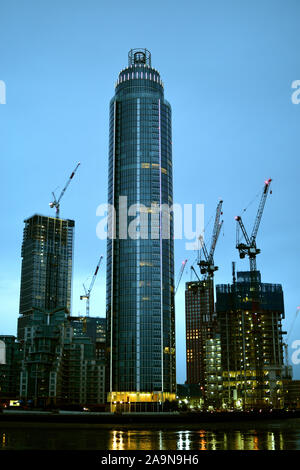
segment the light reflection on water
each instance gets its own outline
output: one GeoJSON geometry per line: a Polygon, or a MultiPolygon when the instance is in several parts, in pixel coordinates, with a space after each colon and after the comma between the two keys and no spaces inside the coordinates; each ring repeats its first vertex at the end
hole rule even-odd
{"type": "Polygon", "coordinates": [[[108,448],[114,450],[205,450],[271,450],[300,449],[300,432],[298,431],[289,441],[289,446],[285,445],[285,440],[283,432],[279,431],[261,431],[251,430],[243,431],[237,430],[218,432],[203,430],[197,431],[192,430],[172,431],[139,431],[141,430],[111,431],[110,438],[111,442],[108,448]]]}
{"type": "Polygon", "coordinates": [[[146,429],[135,429],[132,425],[130,429],[123,427],[112,429],[98,425],[77,425],[71,427],[55,425],[35,425],[28,426],[20,424],[0,425],[0,449],[61,449],[70,450],[74,449],[113,450],[271,450],[300,449],[300,420],[296,425],[293,423],[289,425],[279,423],[256,428],[241,426],[239,430],[237,425],[215,425],[213,430],[209,428],[198,429],[194,427],[187,429],[183,428],[177,430],[175,426],[159,429],[150,426],[146,429]]]}
{"type": "Polygon", "coordinates": [[[189,450],[190,448],[190,440],[189,431],[181,431],[178,433],[177,442],[177,449],[180,450],[189,450]]]}

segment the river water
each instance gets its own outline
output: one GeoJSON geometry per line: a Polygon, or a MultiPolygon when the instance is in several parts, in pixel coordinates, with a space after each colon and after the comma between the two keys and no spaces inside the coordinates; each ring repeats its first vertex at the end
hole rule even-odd
{"type": "Polygon", "coordinates": [[[0,423],[0,450],[123,450],[300,450],[300,419],[290,419],[281,421],[233,423],[193,424],[168,425],[160,424],[142,425],[76,424],[22,423],[0,423]]]}

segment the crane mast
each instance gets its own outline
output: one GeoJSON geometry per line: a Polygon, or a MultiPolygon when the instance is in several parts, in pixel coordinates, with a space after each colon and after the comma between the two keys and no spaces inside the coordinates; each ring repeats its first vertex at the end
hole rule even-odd
{"type": "Polygon", "coordinates": [[[263,213],[267,197],[270,187],[272,179],[267,179],[264,183],[263,191],[252,231],[251,236],[249,237],[245,227],[242,220],[241,216],[236,216],[235,219],[237,221],[236,240],[236,248],[238,249],[240,258],[243,259],[246,255],[249,257],[250,265],[250,271],[253,272],[257,270],[256,261],[256,256],[262,251],[256,247],[256,239],[263,213]],[[245,242],[246,243],[240,242],[240,232],[242,232],[245,242]]]}
{"type": "Polygon", "coordinates": [[[49,205],[51,208],[55,207],[56,211],[56,218],[59,218],[60,208],[60,202],[65,192],[69,185],[77,170],[80,165],[80,162],[78,162],[75,168],[71,174],[66,184],[61,192],[57,200],[54,192],[52,192],[53,197],[53,201],[49,203],[49,205]]]}
{"type": "Polygon", "coordinates": [[[103,258],[102,254],[97,265],[92,279],[88,291],[86,288],[84,283],[83,286],[85,292],[84,294],[80,296],[80,300],[86,299],[86,317],[89,317],[90,307],[90,295],[94,285],[96,277],[100,267],[103,258]]]}

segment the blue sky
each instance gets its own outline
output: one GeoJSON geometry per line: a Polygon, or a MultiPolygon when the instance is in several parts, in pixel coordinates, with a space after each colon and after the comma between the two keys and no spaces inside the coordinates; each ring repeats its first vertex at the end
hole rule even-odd
{"type": "MultiPolygon", "coordinates": [[[[264,282],[282,283],[285,295],[286,320],[283,325],[287,330],[299,303],[299,139],[300,105],[291,104],[292,82],[300,78],[299,52],[300,48],[299,22],[300,4],[298,0],[248,0],[126,1],[115,0],[111,3],[99,0],[2,0],[0,8],[0,79],[5,81],[7,89],[6,104],[0,105],[1,205],[2,210],[0,240],[0,334],[16,334],[19,297],[23,220],[35,213],[54,214],[48,206],[52,191],[61,189],[78,160],[82,163],[62,202],[61,217],[76,219],[74,265],[73,314],[84,313],[81,284],[93,273],[100,254],[106,254],[106,243],[96,238],[96,207],[107,200],[108,107],[118,73],[127,63],[127,54],[130,48],[145,47],[152,51],[152,65],[159,70],[165,85],[165,95],[172,106],[173,118],[174,203],[205,203],[205,220],[209,222],[220,196],[224,201],[224,225],[214,258],[219,267],[215,279],[217,283],[231,282],[231,261],[237,261],[237,269],[248,269],[248,261],[239,261],[235,246],[235,217],[260,193],[265,178],[273,178],[272,195],[268,198],[257,241],[262,251],[257,260],[264,282]]],[[[177,353],[177,382],[185,381],[184,282],[190,280],[190,264],[196,253],[185,251],[185,241],[175,241],[176,270],[178,274],[182,259],[189,258],[189,264],[176,297],[177,353]]],[[[105,270],[103,265],[93,291],[91,301],[91,315],[105,315],[105,270]]],[[[243,216],[246,227],[251,228],[259,201],[257,197],[243,216]]],[[[289,342],[300,338],[300,319],[298,319],[289,342]]],[[[300,378],[300,365],[294,367],[295,377],[300,378]]]]}

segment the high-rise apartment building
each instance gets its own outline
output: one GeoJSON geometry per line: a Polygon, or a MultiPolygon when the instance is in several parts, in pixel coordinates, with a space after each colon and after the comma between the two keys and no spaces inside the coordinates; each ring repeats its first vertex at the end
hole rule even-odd
{"type": "Polygon", "coordinates": [[[34,215],[24,221],[25,223],[22,250],[22,267],[21,276],[20,307],[19,311],[21,315],[25,315],[31,312],[33,308],[48,310],[59,308],[66,308],[70,310],[71,302],[72,260],[73,251],[74,221],[38,215],[34,215]]]}
{"type": "Polygon", "coordinates": [[[201,390],[205,393],[206,376],[205,353],[206,343],[208,339],[212,338],[214,322],[214,287],[213,280],[207,280],[188,282],[186,283],[185,298],[186,334],[186,350],[187,384],[198,384],[201,390]]]}
{"type": "Polygon", "coordinates": [[[157,402],[172,398],[176,390],[175,361],[174,278],[173,222],[172,215],[163,232],[161,205],[169,208],[173,205],[171,107],[164,97],[164,88],[159,72],[151,66],[151,53],[145,49],[131,49],[128,58],[128,66],[120,72],[116,85],[115,94],[110,103],[109,170],[108,203],[115,207],[116,217],[110,217],[107,251],[107,303],[108,389],[110,402],[157,402]]]}

